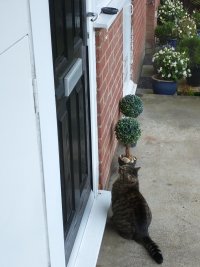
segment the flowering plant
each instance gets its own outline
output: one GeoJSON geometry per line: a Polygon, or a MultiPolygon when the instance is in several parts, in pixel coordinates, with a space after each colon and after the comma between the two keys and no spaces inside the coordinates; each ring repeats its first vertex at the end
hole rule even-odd
{"type": "Polygon", "coordinates": [[[185,78],[190,76],[190,70],[188,67],[188,63],[189,59],[188,58],[184,52],[176,52],[174,48],[172,47],[164,47],[164,48],[154,54],[152,60],[153,62],[159,78],[163,80],[176,81],[182,78],[185,78]]]}
{"type": "Polygon", "coordinates": [[[177,27],[177,31],[179,39],[183,39],[184,38],[196,36],[197,32],[196,28],[196,24],[193,18],[192,19],[189,15],[185,15],[182,19],[179,20],[177,27]]]}
{"type": "Polygon", "coordinates": [[[178,0],[166,0],[164,3],[159,6],[158,11],[158,21],[162,24],[168,21],[178,22],[186,13],[186,11],[184,10],[182,2],[181,2],[178,0]]]}

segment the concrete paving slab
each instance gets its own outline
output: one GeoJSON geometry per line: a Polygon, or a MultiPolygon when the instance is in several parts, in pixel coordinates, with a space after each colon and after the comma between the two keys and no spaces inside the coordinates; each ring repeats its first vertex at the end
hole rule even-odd
{"type": "Polygon", "coordinates": [[[138,96],[142,96],[144,94],[153,94],[153,89],[139,88],[137,86],[136,95],[138,96]]]}
{"type": "MultiPolygon", "coordinates": [[[[144,111],[138,118],[141,124],[142,131],[142,135],[136,147],[132,151],[138,158],[137,165],[142,167],[139,174],[140,186],[140,190],[146,199],[151,209],[153,216],[152,222],[149,230],[152,239],[158,243],[162,251],[164,259],[162,266],[167,267],[200,267],[200,97],[145,95],[142,98],[144,105],[144,111]]],[[[150,267],[156,265],[146,252],[145,249],[133,241],[123,239],[114,231],[109,223],[107,224],[97,264],[98,267],[127,267],[131,266],[140,267],[150,267]]],[[[117,177],[117,155],[123,151],[123,147],[119,147],[114,159],[113,166],[113,174],[110,181],[109,187],[111,188],[112,184],[117,177]]]]}

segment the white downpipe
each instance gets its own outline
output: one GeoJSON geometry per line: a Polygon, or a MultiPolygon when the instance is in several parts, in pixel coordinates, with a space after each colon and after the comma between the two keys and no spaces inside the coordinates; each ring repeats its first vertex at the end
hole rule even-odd
{"type": "Polygon", "coordinates": [[[132,31],[132,25],[131,16],[133,12],[133,5],[131,4],[131,0],[127,0],[127,2],[123,9],[123,94],[124,96],[128,94],[135,94],[136,89],[136,85],[131,79],[131,65],[133,60],[133,56],[132,49],[133,51],[132,31]]]}

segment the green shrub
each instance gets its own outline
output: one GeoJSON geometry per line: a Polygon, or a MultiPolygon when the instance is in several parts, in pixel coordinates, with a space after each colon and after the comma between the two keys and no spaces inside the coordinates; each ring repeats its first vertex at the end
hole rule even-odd
{"type": "Polygon", "coordinates": [[[200,65],[200,38],[196,36],[192,38],[186,38],[182,40],[181,39],[177,48],[180,51],[185,53],[185,54],[189,59],[189,60],[188,64],[190,68],[199,67],[200,65]]]}
{"type": "Polygon", "coordinates": [[[200,29],[200,11],[196,10],[193,10],[192,17],[196,24],[197,29],[200,29]]]}
{"type": "Polygon", "coordinates": [[[124,117],[118,121],[115,127],[115,132],[117,140],[119,141],[126,146],[127,145],[134,144],[132,143],[136,144],[138,140],[141,135],[141,131],[140,126],[137,120],[133,118],[129,117],[124,117]]]}
{"type": "Polygon", "coordinates": [[[159,43],[162,45],[167,44],[167,43],[170,38],[174,39],[172,38],[177,38],[177,32],[175,23],[168,21],[170,22],[163,23],[165,24],[157,25],[157,26],[155,30],[155,36],[159,39],[159,43]]]}
{"type": "Polygon", "coordinates": [[[135,118],[139,116],[138,115],[142,113],[143,109],[143,105],[142,101],[139,96],[134,95],[130,94],[128,95],[127,95],[120,100],[119,105],[120,111],[126,116],[135,118]]]}
{"type": "Polygon", "coordinates": [[[196,6],[200,6],[200,0],[190,0],[190,3],[196,6]]]}

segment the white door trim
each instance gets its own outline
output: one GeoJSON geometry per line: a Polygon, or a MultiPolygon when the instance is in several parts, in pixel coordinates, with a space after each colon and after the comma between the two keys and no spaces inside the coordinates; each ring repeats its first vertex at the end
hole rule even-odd
{"type": "MultiPolygon", "coordinates": [[[[31,27],[33,44],[32,42],[33,55],[35,66],[38,100],[38,106],[40,125],[41,148],[44,183],[44,205],[47,216],[47,224],[50,259],[50,263],[51,267],[65,267],[65,256],[62,213],[62,209],[60,177],[58,143],[55,97],[53,71],[50,25],[49,10],[49,5],[48,0],[29,0],[30,7],[31,27]]],[[[97,116],[96,87],[96,70],[95,47],[95,31],[94,33],[92,22],[88,20],[88,29],[89,37],[88,41],[89,57],[89,69],[90,75],[89,79],[91,106],[91,125],[92,159],[93,181],[93,191],[89,199],[88,206],[82,220],[80,230],[76,242],[80,246],[82,238],[94,200],[98,194],[99,165],[98,156],[98,139],[97,116]]],[[[87,10],[94,8],[92,0],[87,0],[87,10]]],[[[75,250],[72,255],[77,252],[75,250]]]]}

